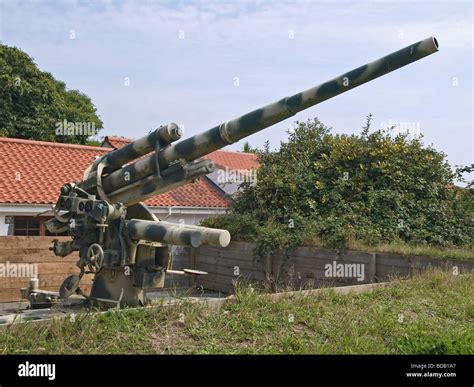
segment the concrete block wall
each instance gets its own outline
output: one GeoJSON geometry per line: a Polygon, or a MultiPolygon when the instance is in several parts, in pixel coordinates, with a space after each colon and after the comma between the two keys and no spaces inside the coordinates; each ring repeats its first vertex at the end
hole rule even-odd
{"type": "Polygon", "coordinates": [[[282,290],[315,288],[323,286],[339,286],[354,285],[386,281],[393,276],[407,276],[425,270],[429,267],[440,267],[451,270],[455,269],[460,273],[474,270],[474,261],[466,261],[418,256],[405,256],[400,254],[363,252],[357,251],[341,251],[330,249],[307,247],[299,247],[290,252],[287,256],[281,253],[261,263],[253,258],[254,244],[245,242],[232,242],[227,248],[219,248],[204,246],[195,249],[191,248],[183,248],[175,253],[174,262],[176,267],[185,267],[205,271],[209,273],[192,281],[181,282],[181,286],[196,286],[223,292],[232,293],[234,289],[234,284],[237,280],[248,283],[274,291],[282,290]]]}

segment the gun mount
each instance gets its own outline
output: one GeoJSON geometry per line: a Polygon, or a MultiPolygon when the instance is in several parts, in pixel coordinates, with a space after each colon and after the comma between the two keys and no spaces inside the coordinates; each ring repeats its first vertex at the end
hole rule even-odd
{"type": "MultiPolygon", "coordinates": [[[[145,290],[163,287],[166,273],[178,273],[168,267],[169,258],[168,245],[199,247],[202,243],[225,248],[231,240],[228,231],[195,226],[177,225],[158,220],[142,202],[148,198],[163,193],[190,182],[213,171],[215,166],[208,160],[199,160],[204,156],[288,118],[301,111],[386,74],[438,51],[438,43],[433,36],[362,66],[300,93],[282,99],[182,141],[176,142],[182,135],[180,128],[174,123],[163,126],[143,137],[119,149],[113,150],[94,161],[85,172],[82,181],[63,185],[54,210],[55,217],[46,224],[50,232],[67,232],[73,240],[65,242],[55,241],[52,249],[57,256],[65,256],[78,250],[80,259],[77,263],[81,273],[66,278],[60,290],[60,298],[67,298],[76,293],[80,294],[79,281],[85,273],[94,273],[94,281],[88,299],[114,302],[120,305],[136,306],[145,304],[145,290]]],[[[194,275],[192,270],[182,272],[194,275]]]]}

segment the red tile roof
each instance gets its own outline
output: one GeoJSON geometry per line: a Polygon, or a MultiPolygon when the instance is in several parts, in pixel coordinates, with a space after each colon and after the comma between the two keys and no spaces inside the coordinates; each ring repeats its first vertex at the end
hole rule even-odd
{"type": "Polygon", "coordinates": [[[110,136],[106,136],[104,139],[103,144],[106,143],[107,143],[114,148],[119,148],[131,142],[131,140],[127,138],[123,137],[110,136]]]}
{"type": "Polygon", "coordinates": [[[222,168],[228,167],[229,169],[242,170],[246,170],[257,169],[259,166],[256,155],[251,153],[234,152],[230,151],[217,150],[203,157],[203,159],[209,159],[213,161],[216,165],[222,168]]]}
{"type": "MultiPolygon", "coordinates": [[[[82,179],[83,173],[87,167],[96,157],[108,152],[110,148],[97,147],[7,138],[0,138],[0,203],[35,204],[52,204],[56,202],[60,187],[65,183],[82,179]]],[[[170,192],[151,198],[144,203],[151,206],[179,206],[202,207],[228,207],[228,202],[221,190],[206,178],[202,178],[193,183],[178,188],[170,192]]]]}

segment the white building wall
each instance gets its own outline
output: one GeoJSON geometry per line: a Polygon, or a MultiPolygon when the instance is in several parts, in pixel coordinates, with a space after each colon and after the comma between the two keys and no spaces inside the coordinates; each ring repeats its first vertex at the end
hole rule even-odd
{"type": "Polygon", "coordinates": [[[52,209],[52,205],[32,205],[10,204],[0,204],[0,236],[12,235],[13,225],[7,224],[6,218],[10,216],[33,216],[41,214],[46,216],[48,215],[52,215],[52,212],[46,212],[52,209]]]}
{"type": "Polygon", "coordinates": [[[151,209],[155,216],[156,216],[161,220],[166,220],[167,222],[179,224],[198,225],[200,221],[209,217],[214,216],[225,213],[225,209],[215,209],[217,208],[201,209],[197,208],[193,209],[189,208],[183,209],[172,207],[167,210],[165,209],[151,209]]]}
{"type": "MultiPolygon", "coordinates": [[[[192,225],[198,224],[203,219],[220,214],[225,213],[226,209],[220,208],[178,207],[148,207],[160,220],[165,220],[171,223],[181,223],[192,225]]],[[[47,211],[52,209],[52,205],[27,205],[5,204],[0,204],[0,236],[4,236],[8,235],[9,226],[6,222],[6,216],[31,216],[38,215],[51,216],[53,212],[47,211]]]]}
{"type": "Polygon", "coordinates": [[[8,232],[9,226],[5,221],[5,216],[4,214],[0,214],[0,236],[4,235],[8,235],[8,232]]]}

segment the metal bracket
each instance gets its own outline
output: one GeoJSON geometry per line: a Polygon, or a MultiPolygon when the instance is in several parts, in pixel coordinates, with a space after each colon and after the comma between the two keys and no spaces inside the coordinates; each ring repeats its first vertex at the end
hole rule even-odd
{"type": "Polygon", "coordinates": [[[219,126],[219,130],[220,134],[222,140],[228,144],[232,144],[235,142],[231,137],[227,126],[228,122],[228,121],[224,123],[223,123],[219,126]]]}

